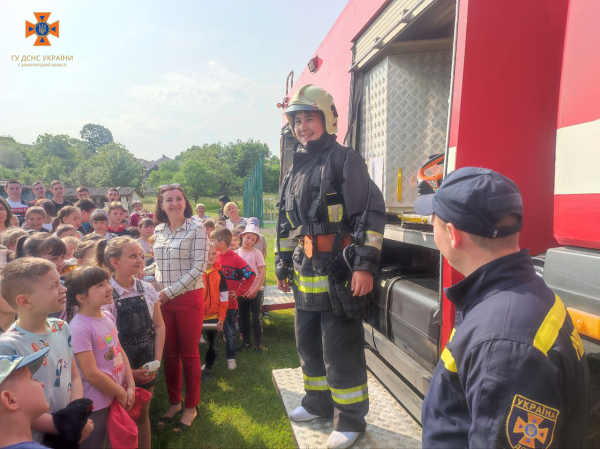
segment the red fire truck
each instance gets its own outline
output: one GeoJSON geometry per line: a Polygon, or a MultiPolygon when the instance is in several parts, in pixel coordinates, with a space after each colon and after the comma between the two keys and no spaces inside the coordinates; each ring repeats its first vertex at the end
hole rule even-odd
{"type": "MultiPolygon", "coordinates": [[[[381,267],[365,327],[369,368],[415,418],[420,419],[420,408],[435,366],[454,326],[454,310],[442,290],[462,279],[440,255],[424,217],[412,215],[419,169],[432,155],[444,154],[445,164],[432,166],[448,173],[461,166],[486,166],[507,175],[521,187],[526,212],[520,244],[531,251],[539,274],[564,301],[584,342],[594,387],[592,403],[599,407],[600,365],[600,82],[600,0],[350,0],[284,99],[284,104],[299,86],[309,83],[321,86],[334,96],[339,116],[339,140],[356,149],[364,157],[372,178],[383,191],[388,214],[381,267]]],[[[286,124],[281,131],[282,172],[288,169],[295,140],[286,124]]]]}

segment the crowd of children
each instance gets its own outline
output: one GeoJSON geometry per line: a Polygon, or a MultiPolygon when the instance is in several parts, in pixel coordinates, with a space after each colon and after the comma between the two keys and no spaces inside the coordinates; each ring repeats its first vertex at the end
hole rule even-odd
{"type": "MultiPolygon", "coordinates": [[[[0,448],[69,447],[104,448],[108,440],[118,439],[120,447],[151,448],[150,402],[164,355],[165,366],[170,359],[164,340],[169,330],[163,319],[163,306],[170,303],[154,276],[155,263],[154,252],[155,227],[155,217],[138,202],[132,202],[132,215],[120,201],[118,189],[108,190],[106,208],[99,208],[90,198],[89,189],[82,186],[77,189],[78,202],[73,204],[64,199],[64,185],[59,181],[51,182],[52,200],[45,198],[46,190],[41,181],[33,185],[36,202],[29,204],[21,199],[21,184],[16,180],[9,180],[5,189],[9,199],[0,202],[0,448]]],[[[261,315],[265,270],[266,245],[257,218],[241,218],[236,204],[228,201],[213,222],[203,204],[198,204],[190,222],[201,228],[208,242],[202,268],[203,317],[197,327],[206,326],[206,352],[201,376],[203,381],[210,380],[218,352],[219,333],[224,332],[227,368],[236,370],[237,334],[243,341],[241,348],[261,353],[262,321],[261,315]]],[[[173,416],[163,416],[158,424],[169,422],[173,416]]],[[[156,203],[156,215],[164,214],[156,203]]],[[[190,426],[181,425],[179,431],[190,426]]]]}

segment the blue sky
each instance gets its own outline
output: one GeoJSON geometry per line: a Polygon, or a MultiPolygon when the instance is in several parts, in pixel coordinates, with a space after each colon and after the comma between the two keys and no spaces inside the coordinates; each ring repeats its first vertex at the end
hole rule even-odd
{"type": "Polygon", "coordinates": [[[11,135],[21,143],[31,143],[42,133],[67,134],[77,138],[84,123],[98,123],[110,129],[116,141],[124,144],[137,156],[151,161],[165,154],[171,158],[193,145],[220,141],[225,142],[253,138],[268,144],[273,154],[278,154],[281,109],[275,107],[285,94],[285,81],[290,69],[299,75],[346,4],[348,0],[306,0],[294,2],[282,0],[223,0],[127,1],[107,0],[67,1],[4,1],[1,6],[0,23],[0,135],[11,135]],[[25,20],[36,23],[33,12],[51,12],[49,23],[60,20],[60,38],[50,36],[51,47],[34,47],[35,36],[24,39],[25,20]],[[18,63],[11,60],[11,55],[62,55],[75,57],[66,67],[18,67],[18,63]]]}

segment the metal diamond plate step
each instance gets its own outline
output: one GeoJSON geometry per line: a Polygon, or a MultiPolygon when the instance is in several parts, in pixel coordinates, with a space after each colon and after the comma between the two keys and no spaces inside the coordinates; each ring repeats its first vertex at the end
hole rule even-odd
{"type": "MultiPolygon", "coordinates": [[[[413,419],[376,379],[369,371],[368,376],[368,383],[370,402],[370,410],[366,418],[367,424],[366,432],[362,435],[352,447],[357,449],[364,448],[392,449],[401,448],[421,448],[421,428],[413,419]]],[[[280,369],[272,371],[273,382],[288,414],[301,403],[304,392],[301,367],[294,369],[280,369]]],[[[333,429],[332,421],[319,418],[313,421],[300,423],[290,422],[296,447],[301,448],[324,448],[328,437],[333,429]]]]}
{"type": "Polygon", "coordinates": [[[445,152],[452,60],[452,53],[448,51],[392,55],[385,58],[365,74],[360,110],[358,150],[364,157],[371,174],[380,185],[388,212],[412,209],[417,196],[417,174],[421,165],[432,155],[445,152]],[[398,172],[401,168],[401,199],[398,198],[398,172]],[[376,167],[382,168],[384,175],[382,179],[375,176],[380,172],[376,167]]]}
{"type": "Polygon", "coordinates": [[[272,285],[265,287],[263,306],[263,310],[278,310],[283,309],[294,308],[295,304],[294,300],[293,293],[284,293],[280,291],[276,285],[272,285]]]}

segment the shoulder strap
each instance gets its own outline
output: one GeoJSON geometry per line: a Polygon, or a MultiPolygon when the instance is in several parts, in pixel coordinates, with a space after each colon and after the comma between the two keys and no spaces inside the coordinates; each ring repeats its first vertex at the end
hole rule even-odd
{"type": "Polygon", "coordinates": [[[313,170],[311,177],[311,184],[310,189],[312,198],[308,213],[309,222],[316,223],[318,222],[317,213],[319,206],[322,202],[322,187],[323,169],[330,157],[333,149],[333,144],[325,153],[320,156],[313,170]]]}
{"type": "Polygon", "coordinates": [[[142,280],[136,279],[136,284],[137,292],[143,295],[145,292],[143,285],[141,281],[142,280]]]}

